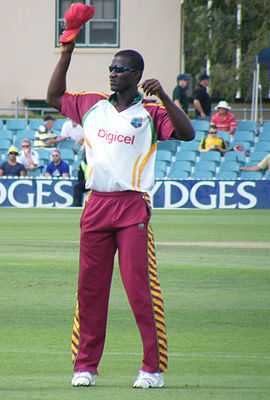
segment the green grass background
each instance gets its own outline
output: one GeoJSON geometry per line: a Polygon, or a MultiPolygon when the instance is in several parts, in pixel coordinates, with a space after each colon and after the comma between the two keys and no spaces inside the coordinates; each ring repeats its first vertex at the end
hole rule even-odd
{"type": "Polygon", "coordinates": [[[153,390],[133,390],[131,385],[140,365],[141,355],[140,339],[121,284],[116,263],[110,305],[110,314],[107,339],[96,388],[71,388],[70,383],[72,368],[70,354],[70,338],[75,298],[78,267],[79,226],[80,210],[62,209],[1,209],[0,216],[0,400],[74,400],[95,399],[124,400],[128,399],[199,400],[214,399],[221,400],[253,400],[270,398],[270,276],[269,249],[252,249],[248,242],[270,242],[270,214],[268,210],[154,211],[152,221],[158,246],[159,274],[165,302],[169,341],[170,361],[169,370],[166,376],[166,388],[153,390]],[[233,248],[193,246],[166,246],[162,242],[180,242],[213,241],[236,241],[247,242],[246,248],[233,248]]]}

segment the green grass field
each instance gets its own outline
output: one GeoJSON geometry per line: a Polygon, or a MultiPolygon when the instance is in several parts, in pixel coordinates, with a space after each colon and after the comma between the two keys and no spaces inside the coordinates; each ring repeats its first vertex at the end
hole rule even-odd
{"type": "Polygon", "coordinates": [[[270,216],[269,210],[234,211],[155,211],[152,220],[156,238],[159,263],[159,274],[165,302],[170,352],[170,367],[166,377],[166,388],[151,390],[135,390],[130,387],[140,365],[141,355],[141,343],[119,277],[116,263],[111,297],[109,325],[105,350],[96,387],[92,388],[71,388],[70,383],[72,368],[70,354],[70,341],[78,266],[79,228],[80,210],[2,209],[0,211],[0,297],[1,301],[0,344],[0,400],[82,400],[86,399],[105,400],[153,399],[172,400],[253,400],[270,398],[270,216]]]}

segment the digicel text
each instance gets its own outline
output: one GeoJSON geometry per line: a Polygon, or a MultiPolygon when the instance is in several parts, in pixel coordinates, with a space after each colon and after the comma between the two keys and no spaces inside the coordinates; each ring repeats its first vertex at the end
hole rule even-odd
{"type": "Polygon", "coordinates": [[[99,129],[98,133],[98,137],[105,139],[107,143],[112,144],[110,143],[116,142],[120,143],[129,144],[133,145],[135,140],[135,135],[131,136],[119,134],[108,132],[107,130],[103,129],[99,129]]]}

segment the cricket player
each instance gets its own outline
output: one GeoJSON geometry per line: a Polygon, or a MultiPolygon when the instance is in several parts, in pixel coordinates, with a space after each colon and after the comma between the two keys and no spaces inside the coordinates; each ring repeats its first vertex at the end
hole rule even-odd
{"type": "Polygon", "coordinates": [[[53,73],[48,87],[47,100],[50,106],[57,108],[65,116],[82,125],[84,130],[86,158],[90,166],[90,175],[85,185],[90,191],[81,218],[80,253],[80,266],[78,282],[78,301],[75,313],[72,338],[72,348],[74,364],[73,386],[94,386],[104,346],[109,298],[115,252],[118,250],[121,278],[142,339],[143,349],[143,358],[137,378],[133,384],[133,388],[155,388],[164,386],[163,372],[167,370],[167,340],[162,296],[158,278],[153,234],[149,222],[151,210],[147,193],[154,186],[154,170],[157,147],[157,140],[175,139],[188,141],[194,139],[194,132],[190,120],[182,110],[174,104],[157,79],[147,79],[139,86],[146,95],[156,95],[160,102],[147,101],[137,89],[144,70],[144,60],[138,52],[133,50],[123,50],[116,53],[108,67],[112,95],[93,92],[74,94],[69,93],[66,88],[66,78],[74,47],[74,42],[63,45],[61,55],[53,73]]]}

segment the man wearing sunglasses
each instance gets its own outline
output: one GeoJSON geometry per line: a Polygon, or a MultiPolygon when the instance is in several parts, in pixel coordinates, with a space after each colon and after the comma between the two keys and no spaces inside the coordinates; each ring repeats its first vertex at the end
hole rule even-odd
{"type": "Polygon", "coordinates": [[[16,147],[11,145],[8,151],[8,159],[0,165],[0,176],[4,176],[21,177],[26,176],[26,170],[23,164],[22,164],[17,161],[17,157],[19,153],[16,147]]]}
{"type": "Polygon", "coordinates": [[[80,262],[78,289],[78,302],[75,313],[72,340],[72,348],[74,364],[73,386],[94,386],[99,363],[103,352],[105,337],[109,297],[115,252],[118,250],[121,277],[142,339],[144,355],[139,373],[133,385],[136,388],[164,387],[163,373],[167,368],[167,340],[162,297],[157,272],[153,235],[149,222],[150,217],[149,192],[154,184],[154,170],[157,145],[157,140],[175,139],[188,141],[194,139],[194,131],[189,119],[184,112],[175,105],[157,79],[147,79],[139,86],[146,95],[157,96],[159,102],[144,99],[138,88],[144,68],[144,62],[142,56],[134,50],[124,50],[116,53],[109,68],[109,78],[112,95],[108,95],[97,93],[71,94],[66,91],[66,75],[69,67],[74,46],[74,42],[63,46],[59,61],[54,71],[49,84],[47,98],[48,103],[84,127],[86,156],[90,171],[86,186],[90,191],[81,219],[80,262]]]}

